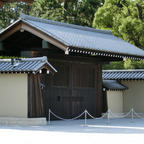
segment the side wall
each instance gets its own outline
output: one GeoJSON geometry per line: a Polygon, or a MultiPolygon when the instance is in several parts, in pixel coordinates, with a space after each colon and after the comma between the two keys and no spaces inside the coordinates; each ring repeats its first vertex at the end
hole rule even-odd
{"type": "Polygon", "coordinates": [[[123,111],[123,91],[107,91],[107,95],[108,109],[109,109],[114,113],[122,113],[123,111]]]}
{"type": "Polygon", "coordinates": [[[124,112],[128,112],[131,108],[135,108],[133,109],[137,112],[144,112],[144,80],[131,80],[129,81],[121,81],[121,83],[128,87],[128,90],[123,91],[124,100],[124,104],[123,106],[124,112]]]}
{"type": "Polygon", "coordinates": [[[0,117],[27,117],[27,109],[28,105],[27,94],[27,74],[0,74],[0,117]]]}

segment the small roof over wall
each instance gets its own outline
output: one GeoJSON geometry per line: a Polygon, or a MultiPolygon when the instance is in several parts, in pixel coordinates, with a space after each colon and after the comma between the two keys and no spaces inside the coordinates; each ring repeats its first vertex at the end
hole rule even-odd
{"type": "Polygon", "coordinates": [[[103,87],[107,89],[108,90],[126,90],[127,88],[127,87],[123,85],[119,82],[116,80],[103,80],[103,87]]]}
{"type": "Polygon", "coordinates": [[[42,73],[42,70],[45,70],[49,72],[49,71],[53,73],[56,72],[57,72],[55,68],[47,61],[47,57],[43,56],[45,57],[32,58],[28,58],[14,59],[0,59],[0,73],[34,73],[34,74],[38,73],[42,73]]]}
{"type": "Polygon", "coordinates": [[[103,75],[102,73],[103,80],[144,80],[144,69],[135,69],[133,70],[103,70],[103,75]]]}
{"type": "Polygon", "coordinates": [[[128,58],[143,59],[144,57],[144,52],[143,50],[120,39],[112,35],[111,31],[108,31],[100,30],[88,27],[58,22],[50,20],[42,19],[22,14],[19,20],[18,20],[8,27],[3,31],[0,34],[0,41],[2,41],[14,33],[18,31],[27,31],[43,39],[48,42],[53,44],[64,51],[66,54],[73,53],[80,53],[93,56],[104,56],[109,57],[128,58]]]}

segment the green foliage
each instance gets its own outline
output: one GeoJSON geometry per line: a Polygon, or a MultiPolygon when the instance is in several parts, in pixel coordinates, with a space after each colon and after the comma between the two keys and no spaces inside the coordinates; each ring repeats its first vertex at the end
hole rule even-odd
{"type": "MultiPolygon", "coordinates": [[[[97,28],[102,29],[112,30],[113,34],[121,38],[130,43],[135,45],[140,48],[144,49],[144,1],[142,0],[105,0],[105,2],[103,6],[99,8],[95,14],[95,17],[93,23],[93,27],[97,28]]],[[[124,62],[123,68],[127,69],[134,68],[143,68],[143,61],[132,61],[128,60],[124,62]]],[[[119,65],[119,63],[112,63],[111,67],[108,68],[112,69],[116,66],[114,65],[119,65]]]]}
{"type": "Polygon", "coordinates": [[[14,59],[18,59],[23,57],[21,57],[9,56],[0,56],[0,59],[12,59],[13,58],[14,59]]]}
{"type": "Polygon", "coordinates": [[[115,35],[137,46],[143,49],[144,49],[144,1],[142,0],[105,0],[105,2],[103,6],[99,8],[97,12],[95,13],[95,17],[93,23],[93,27],[95,27],[101,29],[107,29],[112,30],[115,35]]]}
{"type": "Polygon", "coordinates": [[[103,69],[109,70],[110,69],[124,69],[124,62],[122,61],[118,62],[112,62],[109,64],[107,64],[103,65],[103,69]]]}
{"type": "Polygon", "coordinates": [[[60,0],[47,0],[49,1],[43,0],[37,0],[33,3],[32,8],[31,15],[38,17],[39,17],[47,19],[55,20],[60,21],[62,20],[63,10],[60,2],[58,1],[60,0]]]}
{"type": "Polygon", "coordinates": [[[144,60],[138,61],[127,59],[127,60],[119,62],[111,62],[113,63],[103,65],[103,69],[107,69],[105,70],[112,69],[144,69],[144,60]]]}
{"type": "Polygon", "coordinates": [[[32,8],[32,15],[48,19],[55,20],[59,21],[64,22],[75,24],[90,26],[92,26],[93,18],[94,18],[94,14],[97,9],[101,4],[102,0],[80,0],[82,1],[77,0],[73,0],[69,1],[67,0],[60,2],[60,0],[51,0],[47,1],[43,0],[36,0],[33,5],[32,8]]]}
{"type": "Polygon", "coordinates": [[[124,67],[125,65],[125,69],[144,69],[144,60],[139,61],[129,60],[129,64],[125,63],[124,67]]]}
{"type": "Polygon", "coordinates": [[[26,13],[24,14],[29,14],[30,12],[30,6],[24,3],[20,2],[19,3],[17,2],[13,3],[10,3],[12,4],[8,3],[6,4],[1,8],[0,9],[0,29],[2,29],[6,27],[16,20],[17,20],[21,12],[26,13]]]}
{"type": "Polygon", "coordinates": [[[22,2],[10,3],[6,4],[1,8],[0,9],[0,29],[7,27],[10,24],[18,18],[21,12],[25,13],[26,14],[43,18],[48,19],[64,22],[75,24],[88,26],[92,26],[93,18],[94,18],[94,14],[98,8],[102,3],[103,0],[58,0],[35,0],[32,5],[28,5],[22,2]]]}

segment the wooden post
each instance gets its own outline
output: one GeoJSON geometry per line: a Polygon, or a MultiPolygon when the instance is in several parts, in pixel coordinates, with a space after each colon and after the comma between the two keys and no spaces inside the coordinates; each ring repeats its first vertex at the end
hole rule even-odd
{"type": "Polygon", "coordinates": [[[87,110],[85,110],[85,127],[87,124],[87,110]]]}
{"type": "Polygon", "coordinates": [[[50,124],[50,116],[51,110],[49,109],[48,121],[49,126],[50,124]]]}

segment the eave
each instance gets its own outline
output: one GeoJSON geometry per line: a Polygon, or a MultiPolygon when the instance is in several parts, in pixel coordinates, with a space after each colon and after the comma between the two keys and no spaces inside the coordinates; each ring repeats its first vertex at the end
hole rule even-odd
{"type": "Polygon", "coordinates": [[[4,40],[13,34],[18,31],[26,31],[31,33],[37,36],[46,41],[47,41],[52,44],[63,50],[64,52],[68,52],[67,51],[68,46],[67,46],[61,42],[48,35],[44,32],[37,29],[33,26],[28,24],[25,22],[24,22],[20,19],[18,20],[14,23],[12,24],[0,33],[3,33],[1,34],[0,35],[0,41],[3,41],[4,40]]]}
{"type": "Polygon", "coordinates": [[[50,34],[43,30],[45,29],[34,27],[36,26],[22,19],[17,20],[14,24],[12,24],[8,27],[2,32],[1,31],[0,37],[0,41],[2,41],[9,37],[10,36],[14,33],[18,31],[22,31],[21,32],[25,31],[29,32],[46,41],[54,45],[64,51],[66,55],[69,55],[69,53],[76,53],[83,54],[94,57],[94,56],[98,56],[109,57],[116,59],[123,59],[128,58],[138,60],[144,59],[144,57],[139,55],[135,55],[127,53],[121,53],[117,52],[105,51],[97,49],[86,48],[82,47],[75,47],[64,41],[59,38],[54,38],[56,37],[51,34],[50,34]]]}

